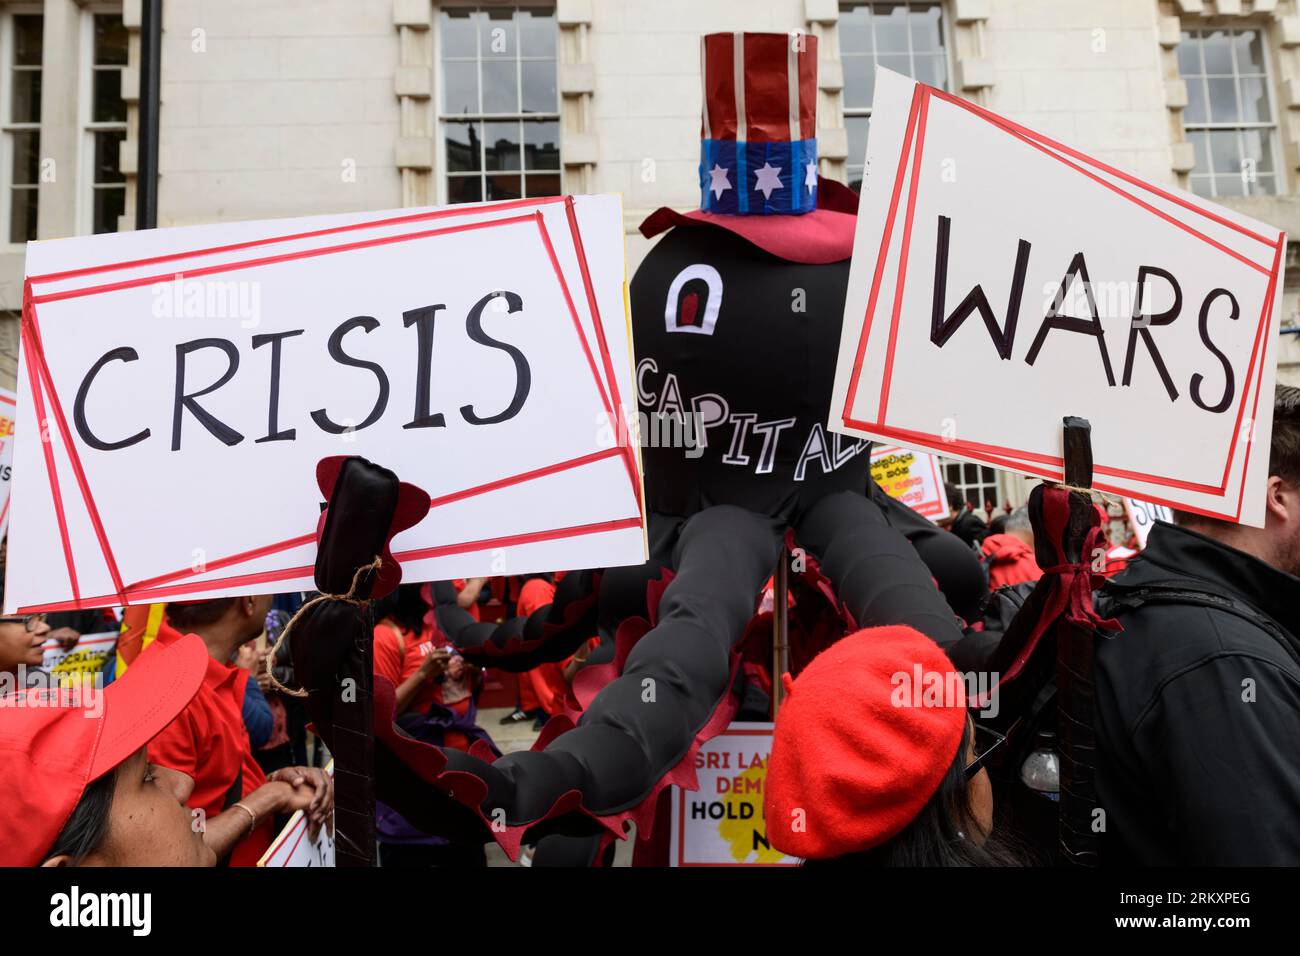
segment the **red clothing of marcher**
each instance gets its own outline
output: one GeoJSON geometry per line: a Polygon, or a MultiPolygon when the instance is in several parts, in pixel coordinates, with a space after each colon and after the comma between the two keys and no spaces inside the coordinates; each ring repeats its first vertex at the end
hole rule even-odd
{"type": "MultiPolygon", "coordinates": [[[[209,658],[202,686],[196,695],[176,719],[148,745],[148,759],[151,763],[187,774],[194,779],[194,789],[187,803],[193,809],[200,809],[211,819],[265,783],[265,774],[255,760],[242,713],[249,671],[209,658]]],[[[235,846],[230,857],[230,866],[254,866],[270,845],[273,836],[272,821],[268,819],[235,846]]]]}
{"type": "MultiPolygon", "coordinates": [[[[470,607],[465,610],[473,617],[475,621],[481,621],[479,602],[476,600],[470,607]]],[[[452,584],[458,594],[465,589],[467,583],[467,579],[452,579],[452,584]]]]}
{"type": "MultiPolygon", "coordinates": [[[[563,712],[568,686],[564,678],[564,670],[568,660],[561,662],[547,662],[519,675],[520,708],[525,711],[540,709],[551,717],[563,712]]],[[[521,617],[527,617],[540,608],[552,603],[557,585],[542,578],[534,578],[524,583],[517,604],[517,614],[521,617]]]]}
{"type": "Polygon", "coordinates": [[[1042,571],[1037,564],[1032,547],[1014,535],[1006,534],[988,535],[980,545],[989,569],[989,582],[990,590],[1022,583],[1037,581],[1042,575],[1042,571]]]}
{"type": "MultiPolygon", "coordinates": [[[[430,631],[419,634],[383,622],[374,628],[374,673],[387,679],[397,688],[416,673],[427,656],[440,646],[430,631]]],[[[444,700],[441,686],[438,681],[428,680],[420,684],[404,712],[427,713],[432,704],[441,704],[461,715],[468,711],[472,699],[468,696],[450,703],[444,700]]],[[[443,744],[454,749],[468,750],[469,742],[467,737],[459,731],[447,731],[443,744]]]]}
{"type": "Polygon", "coordinates": [[[1126,568],[1129,561],[1138,554],[1138,551],[1121,545],[1117,545],[1109,549],[1106,554],[1106,566],[1102,576],[1110,578],[1126,568]]]}

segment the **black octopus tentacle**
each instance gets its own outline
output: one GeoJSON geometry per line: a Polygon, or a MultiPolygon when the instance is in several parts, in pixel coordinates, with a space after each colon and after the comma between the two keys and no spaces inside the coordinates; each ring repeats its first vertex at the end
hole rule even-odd
{"type": "Polygon", "coordinates": [[[542,663],[564,660],[596,633],[598,618],[597,592],[601,590],[601,572],[584,570],[568,573],[558,585],[552,603],[539,608],[527,617],[514,617],[500,623],[480,622],[456,604],[456,590],[449,582],[436,582],[432,588],[434,616],[440,630],[470,663],[513,672],[526,671],[542,663]]]}
{"type": "MultiPolygon", "coordinates": [[[[488,791],[480,806],[486,817],[502,809],[506,827],[526,826],[549,815],[557,800],[572,790],[581,795],[581,806],[590,816],[612,816],[638,806],[685,756],[730,690],[733,651],[754,611],[755,597],[778,559],[781,526],[771,519],[731,505],[703,510],[686,522],[672,554],[676,575],[659,602],[657,624],[632,648],[621,674],[599,692],[574,728],[553,739],[543,750],[511,753],[490,764],[466,753],[445,750],[448,770],[467,772],[481,779],[488,791]]],[[[594,829],[575,819],[569,833],[591,833],[594,829]]]]}
{"type": "Polygon", "coordinates": [[[861,627],[906,623],[945,648],[957,643],[964,636],[945,597],[936,587],[926,566],[918,560],[917,552],[901,533],[890,526],[879,506],[858,493],[843,491],[818,500],[799,518],[795,529],[797,543],[819,558],[824,572],[831,580],[839,597],[861,627]]]}

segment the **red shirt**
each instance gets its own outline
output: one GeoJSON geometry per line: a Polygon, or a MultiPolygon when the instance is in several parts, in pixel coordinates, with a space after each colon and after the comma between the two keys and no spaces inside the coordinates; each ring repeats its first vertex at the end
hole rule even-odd
{"type": "MultiPolygon", "coordinates": [[[[253,757],[252,748],[242,717],[243,702],[248,679],[248,670],[209,658],[205,675],[199,691],[182,712],[148,745],[148,758],[151,763],[187,774],[194,779],[194,789],[187,804],[193,809],[201,809],[209,819],[219,814],[227,807],[226,799],[238,778],[240,782],[238,799],[242,799],[266,782],[266,777],[253,757]]],[[[250,835],[236,844],[230,858],[231,866],[253,866],[269,846],[272,838],[271,821],[267,820],[250,835]]]]}
{"type": "MultiPolygon", "coordinates": [[[[375,626],[373,658],[375,675],[387,678],[396,689],[418,671],[425,657],[441,645],[433,640],[432,633],[427,631],[420,635],[383,622],[375,626]]],[[[431,704],[441,704],[462,715],[468,711],[471,701],[469,696],[449,704],[443,700],[442,687],[437,681],[426,680],[419,685],[404,712],[427,713],[431,704]]],[[[447,746],[465,751],[469,744],[468,737],[457,731],[448,731],[444,739],[447,746]]]]}
{"type": "Polygon", "coordinates": [[[1033,548],[1019,538],[1009,534],[994,534],[986,537],[981,545],[989,570],[989,590],[1038,580],[1043,574],[1036,561],[1033,548]]]}

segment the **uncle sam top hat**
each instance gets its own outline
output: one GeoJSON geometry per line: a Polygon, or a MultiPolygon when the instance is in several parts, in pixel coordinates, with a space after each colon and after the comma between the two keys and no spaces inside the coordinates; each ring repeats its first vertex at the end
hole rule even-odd
{"type": "Polygon", "coordinates": [[[803,263],[837,262],[851,255],[857,198],[848,188],[817,176],[816,101],[817,38],[801,33],[712,33],[701,38],[703,101],[701,130],[700,209],[681,214],[665,207],[651,214],[640,227],[648,238],[674,225],[688,226],[706,224],[727,229],[780,258],[803,263]]]}

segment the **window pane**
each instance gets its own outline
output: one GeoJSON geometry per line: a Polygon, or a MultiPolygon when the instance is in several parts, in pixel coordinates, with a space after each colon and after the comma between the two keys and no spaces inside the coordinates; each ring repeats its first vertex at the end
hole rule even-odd
{"type": "Polygon", "coordinates": [[[521,78],[523,86],[523,111],[531,113],[557,113],[556,63],[552,60],[541,61],[525,61],[521,63],[521,78]]]}
{"type": "Polygon", "coordinates": [[[508,60],[485,60],[481,63],[483,88],[483,113],[519,112],[517,85],[517,61],[513,59],[508,60]]]}
{"type": "Polygon", "coordinates": [[[1235,174],[1239,172],[1239,149],[1238,132],[1234,130],[1211,130],[1206,133],[1209,142],[1211,163],[1213,171],[1218,174],[1230,173],[1235,174]]]}
{"type": "Polygon", "coordinates": [[[42,15],[15,15],[13,19],[14,37],[14,64],[21,66],[41,66],[42,62],[43,19],[42,15]]]}
{"type": "Polygon", "coordinates": [[[1205,67],[1206,75],[1232,75],[1231,43],[1228,34],[1220,29],[1204,33],[1203,48],[1205,67]]]}
{"type": "Polygon", "coordinates": [[[1237,122],[1240,118],[1237,104],[1235,82],[1230,78],[1209,78],[1207,82],[1210,106],[1210,116],[1212,122],[1237,122]]]}
{"type": "Polygon", "coordinates": [[[10,242],[19,243],[35,240],[36,236],[38,192],[37,188],[11,189],[10,242]]]}
{"type": "Polygon", "coordinates": [[[876,4],[874,8],[874,37],[877,53],[908,53],[908,25],[909,15],[907,7],[901,4],[876,4]]]}
{"type": "Polygon", "coordinates": [[[1276,178],[1273,174],[1258,176],[1256,181],[1250,184],[1249,191],[1249,195],[1273,195],[1277,194],[1276,178]]]}
{"type": "Polygon", "coordinates": [[[11,108],[12,121],[16,123],[40,123],[41,85],[42,75],[40,70],[12,70],[10,74],[13,84],[11,108]]]}
{"type": "Polygon", "coordinates": [[[34,131],[16,131],[11,133],[13,145],[12,185],[34,185],[38,184],[39,160],[39,132],[34,131]]]}
{"type": "Polygon", "coordinates": [[[117,69],[102,69],[93,71],[93,122],[125,122],[127,114],[126,104],[121,95],[121,71],[117,69]]]}
{"type": "Polygon", "coordinates": [[[1267,81],[1265,77],[1245,77],[1240,80],[1241,118],[1243,122],[1271,122],[1271,114],[1268,101],[1268,95],[1265,85],[1267,81]]]}
{"type": "Polygon", "coordinates": [[[1208,113],[1205,89],[1205,80],[1197,77],[1186,81],[1188,92],[1188,104],[1184,111],[1184,122],[1195,123],[1208,122],[1208,113]]]}
{"type": "Polygon", "coordinates": [[[911,17],[911,29],[912,47],[915,52],[938,51],[942,49],[941,26],[941,12],[938,6],[914,11],[911,17]]]}
{"type": "Polygon", "coordinates": [[[97,234],[118,231],[118,219],[125,211],[125,188],[112,188],[94,189],[93,231],[97,234]]]}
{"type": "Polygon", "coordinates": [[[518,36],[513,10],[506,8],[492,8],[486,11],[487,20],[480,23],[479,36],[480,55],[486,59],[516,59],[518,55],[518,36]]]}
{"type": "Polygon", "coordinates": [[[448,203],[480,202],[482,198],[481,180],[478,175],[472,176],[449,176],[447,180],[448,186],[448,203]]]}
{"type": "Polygon", "coordinates": [[[1177,48],[1177,58],[1179,73],[1185,76],[1202,74],[1201,51],[1201,43],[1199,37],[1185,31],[1177,48]]]}
{"type": "Polygon", "coordinates": [[[1218,197],[1230,196],[1229,197],[1241,196],[1245,194],[1244,183],[1239,175],[1215,175],[1215,188],[1218,197]]]}
{"type": "Polygon", "coordinates": [[[123,66],[127,65],[127,33],[120,15],[112,14],[97,14],[94,18],[94,64],[99,65],[114,65],[123,66]]]}
{"type": "Polygon", "coordinates": [[[111,183],[124,182],[124,178],[120,171],[120,146],[126,135],[124,130],[98,131],[94,135],[95,150],[94,163],[94,183],[111,183]]]}
{"type": "Polygon", "coordinates": [[[524,139],[524,163],[527,170],[560,170],[559,123],[555,121],[523,123],[524,139]]]}
{"type": "Polygon", "coordinates": [[[1210,171],[1208,148],[1208,133],[1201,131],[1189,131],[1187,135],[1194,148],[1195,160],[1195,170],[1199,172],[1206,172],[1210,171]]]}
{"type": "Polygon", "coordinates": [[[466,10],[442,9],[439,24],[442,57],[475,57],[477,48],[476,31],[475,24],[477,20],[486,19],[482,14],[472,14],[466,10]]]}
{"type": "Polygon", "coordinates": [[[475,114],[479,112],[477,71],[478,66],[475,61],[467,62],[449,62],[443,64],[443,109],[446,114],[475,114]]]}
{"type": "Polygon", "coordinates": [[[1190,180],[1191,189],[1195,194],[1205,198],[1213,198],[1212,183],[1212,177],[1207,175],[1191,175],[1190,180]]]}
{"type": "Polygon", "coordinates": [[[1254,73],[1261,74],[1265,72],[1259,32],[1255,30],[1238,31],[1233,38],[1233,43],[1235,47],[1237,71],[1244,74],[1254,73]]]}
{"type": "Polygon", "coordinates": [[[841,53],[864,53],[872,51],[870,19],[870,8],[865,6],[841,5],[841,10],[838,26],[841,53]]]}
{"type": "Polygon", "coordinates": [[[847,162],[861,166],[865,162],[866,149],[869,127],[869,117],[863,116],[846,116],[844,120],[847,135],[848,151],[847,162]]]}
{"type": "Polygon", "coordinates": [[[911,58],[905,54],[879,54],[877,59],[878,64],[882,67],[907,76],[911,76],[913,71],[911,58]]]}
{"type": "Polygon", "coordinates": [[[534,174],[526,176],[527,197],[557,196],[562,195],[561,178],[559,174],[545,174],[541,175],[534,174]]]}
{"type": "Polygon", "coordinates": [[[447,122],[445,126],[446,167],[449,172],[480,170],[480,151],[481,139],[480,124],[475,122],[447,122]]]}
{"type": "Polygon", "coordinates": [[[485,149],[485,169],[490,170],[520,170],[520,131],[518,122],[500,123],[484,123],[485,149]]]}
{"type": "Polygon", "coordinates": [[[511,175],[499,174],[486,176],[487,199],[492,201],[517,199],[522,197],[522,189],[521,176],[517,174],[511,175]]]}
{"type": "Polygon", "coordinates": [[[531,10],[526,9],[517,11],[516,16],[517,26],[519,33],[521,56],[554,58],[556,54],[556,29],[553,17],[545,10],[531,10]]]}
{"type": "Polygon", "coordinates": [[[870,56],[845,56],[842,61],[844,76],[843,100],[845,108],[870,108],[874,93],[874,61],[870,56]]]}
{"type": "Polygon", "coordinates": [[[946,86],[946,59],[941,53],[937,55],[921,55],[915,57],[915,80],[942,90],[946,86]]]}

